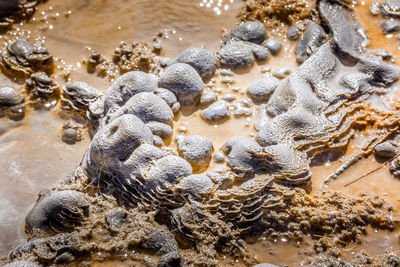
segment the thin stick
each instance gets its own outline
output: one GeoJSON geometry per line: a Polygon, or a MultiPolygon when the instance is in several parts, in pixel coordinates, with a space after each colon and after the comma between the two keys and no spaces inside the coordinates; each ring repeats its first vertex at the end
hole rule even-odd
{"type": "Polygon", "coordinates": [[[386,162],[384,163],[380,166],[370,171],[358,178],[344,185],[344,187],[346,187],[360,180],[377,171],[378,170],[382,169],[383,167],[389,163],[390,162],[386,162]]]}
{"type": "Polygon", "coordinates": [[[400,156],[400,154],[399,154],[395,156],[388,161],[384,163],[378,167],[370,171],[358,178],[344,185],[344,187],[346,187],[360,180],[377,171],[381,169],[385,166],[390,163],[395,159],[400,156]]]}

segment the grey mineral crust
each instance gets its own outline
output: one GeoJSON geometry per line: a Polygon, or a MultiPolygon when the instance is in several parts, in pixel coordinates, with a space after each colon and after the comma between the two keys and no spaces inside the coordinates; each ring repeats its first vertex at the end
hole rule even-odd
{"type": "Polygon", "coordinates": [[[216,58],[213,52],[200,48],[188,48],[181,53],[175,60],[180,63],[185,63],[191,65],[199,73],[202,78],[207,78],[211,77],[214,73],[216,69],[216,58]]]}
{"type": "Polygon", "coordinates": [[[343,64],[352,66],[357,63],[365,41],[364,37],[360,31],[361,29],[351,14],[352,14],[349,8],[337,2],[326,0],[319,1],[319,11],[322,21],[329,29],[331,31],[337,54],[343,64]]]}
{"type": "Polygon", "coordinates": [[[268,59],[269,59],[270,56],[269,49],[261,45],[255,44],[249,44],[254,56],[257,61],[264,61],[268,59]]]}
{"type": "Polygon", "coordinates": [[[170,107],[174,113],[178,112],[180,109],[180,104],[177,99],[174,93],[167,89],[161,88],[159,88],[152,92],[164,100],[170,107]]]}
{"type": "Polygon", "coordinates": [[[389,20],[387,21],[386,21],[381,24],[381,28],[383,33],[394,33],[400,31],[400,22],[396,21],[389,20]]]}
{"type": "Polygon", "coordinates": [[[258,154],[262,154],[262,147],[256,142],[253,139],[245,137],[237,136],[238,137],[233,137],[226,141],[222,148],[224,152],[227,156],[227,161],[228,165],[232,168],[232,170],[238,173],[243,173],[245,174],[250,173],[254,173],[260,164],[260,160],[258,160],[258,154]]]}
{"type": "Polygon", "coordinates": [[[301,30],[299,26],[298,25],[295,25],[291,26],[288,30],[287,35],[288,39],[294,41],[299,39],[301,35],[301,30]]]}
{"type": "Polygon", "coordinates": [[[231,102],[235,100],[236,100],[236,95],[234,94],[226,94],[222,96],[222,98],[224,101],[231,102]]]}
{"type": "Polygon", "coordinates": [[[69,190],[63,191],[54,191],[40,197],[33,209],[28,214],[25,219],[25,229],[30,232],[40,231],[47,232],[53,232],[73,230],[75,226],[79,225],[85,218],[89,216],[90,210],[90,204],[85,194],[77,191],[69,190]]]}
{"type": "Polygon", "coordinates": [[[249,45],[244,42],[238,41],[234,41],[236,42],[231,42],[222,47],[217,53],[220,59],[220,63],[225,66],[227,66],[233,69],[245,68],[251,66],[255,60],[252,49],[249,45]]]}
{"type": "Polygon", "coordinates": [[[142,243],[142,247],[155,252],[159,255],[161,255],[159,262],[157,266],[160,267],[178,266],[182,266],[182,262],[183,260],[180,255],[178,249],[178,245],[172,233],[166,230],[157,230],[149,236],[149,238],[142,243]]]}
{"type": "Polygon", "coordinates": [[[133,151],[143,144],[153,144],[153,135],[148,126],[143,123],[138,117],[130,114],[125,114],[116,119],[102,128],[95,134],[89,147],[87,158],[88,162],[86,168],[90,173],[92,175],[97,175],[96,171],[102,170],[106,172],[116,170],[121,164],[123,162],[130,157],[133,151]]]}
{"type": "Polygon", "coordinates": [[[154,185],[163,186],[168,186],[176,183],[180,179],[191,174],[192,174],[192,168],[190,164],[186,160],[182,158],[177,156],[169,155],[155,161],[149,170],[146,175],[146,180],[150,183],[154,185]]]}
{"type": "Polygon", "coordinates": [[[160,87],[165,88],[173,92],[176,96],[179,102],[185,105],[190,105],[194,103],[198,97],[202,94],[204,86],[202,79],[196,70],[191,66],[185,63],[176,63],[169,67],[161,74],[159,82],[160,87]]]}
{"type": "Polygon", "coordinates": [[[214,153],[214,161],[217,163],[223,163],[225,161],[225,157],[223,153],[219,151],[218,151],[214,153]]]}
{"type": "Polygon", "coordinates": [[[381,11],[382,15],[388,17],[396,18],[400,18],[400,5],[399,1],[395,0],[386,0],[383,4],[382,2],[381,11]]]}
{"type": "Polygon", "coordinates": [[[384,158],[391,158],[395,156],[397,151],[396,147],[394,145],[389,142],[384,142],[380,144],[379,144],[374,148],[374,152],[376,156],[384,158]]]}
{"type": "Polygon", "coordinates": [[[276,77],[280,79],[282,79],[289,75],[291,72],[292,71],[288,68],[284,67],[282,68],[280,68],[274,71],[272,74],[276,77]]]}
{"type": "Polygon", "coordinates": [[[112,231],[118,232],[118,227],[120,226],[128,220],[128,212],[123,208],[116,208],[109,210],[106,212],[105,219],[109,226],[112,231]]]}
{"type": "Polygon", "coordinates": [[[217,96],[218,96],[216,93],[212,92],[207,92],[203,94],[200,99],[200,104],[205,105],[206,105],[210,104],[216,101],[217,100],[217,96]]]}
{"type": "Polygon", "coordinates": [[[380,13],[381,9],[381,3],[379,2],[372,2],[369,7],[369,10],[372,15],[378,15],[380,13]]]}
{"type": "Polygon", "coordinates": [[[197,199],[201,199],[201,197],[211,192],[213,188],[213,183],[211,179],[207,176],[203,174],[194,174],[186,177],[181,180],[178,186],[178,187],[182,193],[191,197],[192,198],[197,199]]]}
{"type": "Polygon", "coordinates": [[[126,73],[116,79],[109,89],[107,91],[105,95],[105,114],[111,109],[116,109],[122,106],[134,95],[143,92],[154,92],[157,88],[157,83],[156,79],[153,75],[149,74],[139,71],[133,71],[126,73]]]}
{"type": "Polygon", "coordinates": [[[10,87],[2,87],[4,88],[0,88],[0,106],[13,106],[19,104],[23,101],[23,97],[18,94],[17,91],[10,87]]]}
{"type": "Polygon", "coordinates": [[[271,77],[265,77],[258,79],[251,83],[247,89],[247,94],[255,101],[267,101],[275,89],[279,84],[279,80],[277,78],[271,77]]]}
{"type": "Polygon", "coordinates": [[[213,103],[205,109],[200,113],[201,117],[207,120],[212,121],[217,121],[228,118],[230,116],[229,105],[226,101],[222,100],[213,103]]]}
{"type": "Polygon", "coordinates": [[[211,140],[206,137],[198,135],[194,135],[183,139],[178,139],[178,151],[182,156],[186,160],[192,165],[194,169],[203,169],[208,166],[211,159],[212,149],[213,151],[213,145],[211,140]]]}
{"type": "Polygon", "coordinates": [[[372,81],[375,85],[382,86],[387,86],[393,83],[399,79],[399,70],[394,66],[383,62],[382,58],[377,56],[371,56],[367,55],[367,56],[362,57],[360,61],[358,66],[359,70],[367,74],[372,76],[372,81]]]}
{"type": "Polygon", "coordinates": [[[149,127],[153,134],[158,136],[162,138],[162,139],[166,139],[170,137],[172,134],[172,127],[166,124],[154,121],[150,121],[152,122],[147,123],[148,128],[149,127]]]}
{"type": "Polygon", "coordinates": [[[382,57],[383,60],[390,60],[392,58],[392,54],[388,51],[383,49],[379,49],[375,51],[375,55],[382,57]]]}
{"type": "Polygon", "coordinates": [[[350,98],[356,96],[366,93],[372,89],[371,85],[369,83],[371,79],[371,76],[367,74],[361,73],[348,73],[341,78],[339,82],[342,85],[348,90],[345,95],[346,96],[350,98]]]}
{"type": "Polygon", "coordinates": [[[131,114],[136,116],[146,123],[153,121],[169,124],[171,123],[174,117],[173,112],[166,102],[155,94],[151,93],[144,92],[135,95],[128,100],[125,105],[106,117],[104,122],[107,123],[125,114],[131,114]]]}
{"type": "Polygon", "coordinates": [[[326,37],[326,35],[322,27],[314,23],[311,23],[307,28],[303,35],[301,39],[298,43],[295,49],[296,56],[297,62],[301,64],[302,63],[310,56],[315,52],[317,51],[324,41],[326,37]]]}
{"type": "Polygon", "coordinates": [[[104,98],[103,93],[96,89],[83,82],[68,82],[63,86],[62,93],[62,101],[69,105],[73,109],[77,110],[88,111],[92,118],[98,118],[104,114],[104,98]]]}
{"type": "Polygon", "coordinates": [[[267,48],[268,48],[272,55],[278,55],[281,50],[282,46],[281,42],[275,39],[267,39],[269,40],[265,40],[262,44],[264,46],[267,48]]]}
{"type": "Polygon", "coordinates": [[[254,43],[260,44],[261,43],[265,40],[266,36],[266,31],[263,23],[262,23],[258,21],[246,21],[248,22],[243,22],[233,28],[230,34],[230,38],[235,38],[239,39],[243,41],[248,41],[254,43]]]}

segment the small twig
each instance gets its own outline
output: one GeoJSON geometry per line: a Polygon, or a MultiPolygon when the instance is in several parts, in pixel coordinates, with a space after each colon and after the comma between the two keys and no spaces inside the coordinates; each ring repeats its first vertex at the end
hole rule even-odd
{"type": "Polygon", "coordinates": [[[360,180],[377,171],[381,169],[385,166],[392,162],[395,159],[400,156],[400,154],[393,156],[389,161],[387,161],[374,169],[368,172],[356,179],[344,185],[344,187],[346,187],[360,180]]]}
{"type": "Polygon", "coordinates": [[[386,162],[384,163],[378,167],[370,171],[356,179],[344,185],[344,187],[346,187],[360,180],[377,171],[378,170],[382,169],[383,167],[389,163],[390,162],[386,162]]]}

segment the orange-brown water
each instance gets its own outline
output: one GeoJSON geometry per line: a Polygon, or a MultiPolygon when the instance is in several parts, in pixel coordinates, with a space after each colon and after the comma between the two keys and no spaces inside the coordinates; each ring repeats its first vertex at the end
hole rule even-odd
{"type": "MultiPolygon", "coordinates": [[[[109,57],[121,40],[128,42],[143,40],[152,44],[152,39],[160,32],[165,33],[162,41],[166,56],[175,56],[184,49],[195,46],[203,46],[208,49],[218,48],[222,30],[231,28],[234,24],[242,1],[221,1],[221,7],[214,3],[208,7],[203,1],[171,0],[167,1],[149,0],[137,0],[133,1],[119,0],[86,1],[75,0],[71,1],[51,0],[40,6],[30,22],[14,26],[13,30],[4,36],[0,36],[0,40],[10,40],[18,36],[43,39],[50,53],[58,59],[56,65],[71,68],[71,80],[83,81],[105,92],[111,83],[109,80],[88,74],[82,60],[90,55],[89,49],[95,50],[109,57]]],[[[61,131],[64,121],[57,115],[59,107],[51,111],[33,111],[23,120],[16,122],[4,118],[0,119],[0,168],[2,172],[0,176],[0,246],[0,255],[4,255],[23,240],[22,226],[24,217],[36,200],[38,192],[58,183],[66,176],[74,172],[90,142],[89,137],[85,131],[83,140],[73,145],[64,144],[61,139],[61,131]]],[[[0,74],[0,86],[11,86],[21,91],[23,86],[13,79],[0,74]]],[[[65,82],[56,70],[55,76],[61,86],[65,82]]],[[[1,44],[1,50],[5,45],[1,44]]]]}
{"type": "MultiPolygon", "coordinates": [[[[51,0],[39,7],[32,21],[14,27],[20,30],[15,32],[30,31],[31,37],[44,36],[50,52],[72,68],[71,80],[81,80],[105,92],[111,81],[86,73],[86,69],[81,63],[83,58],[87,57],[91,48],[109,57],[120,41],[134,41],[143,40],[151,43],[159,31],[164,32],[168,38],[162,38],[164,55],[173,57],[187,47],[200,46],[213,50],[218,49],[221,31],[233,27],[238,9],[244,3],[240,0],[222,2],[220,10],[215,1],[207,8],[207,1],[170,0],[166,1],[146,0],[127,1],[121,0],[108,1],[104,0],[69,1],[51,0]]],[[[0,122],[0,167],[3,171],[0,180],[4,186],[0,187],[0,233],[8,233],[0,237],[0,255],[4,255],[23,238],[21,227],[25,214],[33,204],[39,191],[59,182],[63,177],[74,171],[89,143],[89,138],[86,134],[83,140],[74,145],[68,145],[61,142],[60,133],[63,122],[54,111],[31,112],[24,120],[17,122],[6,120],[0,122]]],[[[326,187],[322,184],[324,179],[341,165],[342,161],[329,162],[312,168],[313,176],[312,194],[324,189],[336,190],[354,196],[364,191],[376,193],[396,205],[394,213],[395,218],[400,218],[397,206],[400,202],[399,194],[400,182],[391,175],[386,166],[352,185],[345,185],[381,165],[371,156],[354,165],[326,187]]],[[[236,135],[251,136],[256,132],[253,126],[256,117],[231,119],[222,124],[210,125],[199,118],[198,109],[195,113],[181,114],[174,123],[174,135],[177,136],[179,126],[188,127],[187,135],[200,134],[208,137],[213,140],[215,150],[219,148],[228,138],[236,135]]],[[[250,69],[234,75],[235,82],[230,85],[223,84],[217,76],[216,88],[221,88],[220,95],[236,92],[232,88],[241,88],[237,94],[238,99],[247,98],[244,92],[251,81],[263,76],[262,68],[267,66],[276,69],[280,67],[288,67],[294,70],[297,66],[293,54],[294,42],[289,42],[282,36],[278,36],[284,43],[284,48],[279,57],[272,57],[269,61],[255,65],[250,69]]],[[[306,262],[307,258],[301,251],[305,248],[280,240],[275,243],[268,241],[262,241],[249,245],[249,253],[261,262],[298,266],[306,262]]],[[[381,18],[373,17],[367,12],[370,1],[365,1],[355,8],[355,13],[362,26],[366,27],[371,40],[371,49],[384,48],[399,56],[398,42],[395,37],[384,36],[377,25],[381,22],[381,18]]],[[[374,232],[371,228],[362,245],[349,245],[343,258],[351,260],[355,253],[363,249],[372,255],[383,253],[390,247],[395,251],[400,251],[399,234],[397,230],[391,233],[384,231],[374,232]]],[[[360,135],[356,137],[343,157],[343,161],[353,154],[366,138],[360,135]]],[[[0,86],[8,86],[21,87],[12,80],[0,74],[0,86]]],[[[100,266],[124,266],[123,263],[112,262],[100,266]]],[[[231,260],[227,260],[224,266],[241,265],[231,260]]],[[[175,148],[174,140],[170,145],[175,148]]]]}

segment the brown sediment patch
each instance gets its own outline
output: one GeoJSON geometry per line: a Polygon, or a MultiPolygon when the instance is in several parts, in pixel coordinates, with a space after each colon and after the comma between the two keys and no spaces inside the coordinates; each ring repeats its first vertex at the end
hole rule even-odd
{"type": "Polygon", "coordinates": [[[240,16],[242,20],[259,20],[266,23],[266,28],[278,28],[282,22],[291,25],[300,22],[306,19],[312,19],[314,9],[317,1],[303,0],[299,1],[295,0],[247,0],[245,8],[241,11],[240,16]]]}

